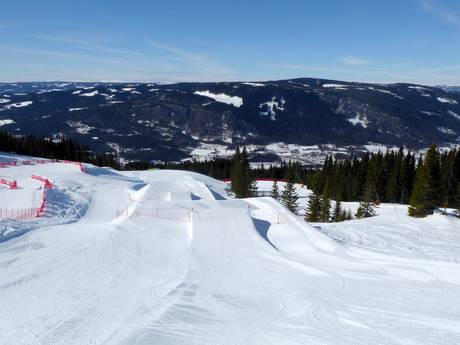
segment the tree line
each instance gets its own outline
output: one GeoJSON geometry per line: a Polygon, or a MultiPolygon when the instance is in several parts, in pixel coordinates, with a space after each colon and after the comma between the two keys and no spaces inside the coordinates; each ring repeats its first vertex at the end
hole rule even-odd
{"type": "Polygon", "coordinates": [[[286,188],[280,193],[277,184],[273,186],[272,194],[290,209],[296,211],[297,197],[295,193],[294,183],[305,184],[312,192],[306,211],[306,219],[310,221],[332,221],[350,219],[351,215],[342,208],[341,201],[359,201],[360,205],[355,216],[359,218],[374,215],[374,205],[383,202],[409,204],[409,215],[416,217],[423,217],[434,212],[438,208],[453,208],[460,209],[460,149],[452,149],[441,153],[435,145],[431,145],[424,157],[404,150],[370,153],[338,160],[327,156],[322,167],[316,169],[303,167],[300,163],[285,162],[275,165],[251,167],[246,148],[238,149],[232,159],[219,158],[205,161],[189,160],[178,162],[155,163],[138,161],[121,165],[118,158],[113,154],[108,153],[96,154],[87,147],[67,138],[63,138],[58,141],[27,135],[16,136],[5,132],[0,132],[0,151],[47,158],[69,160],[91,163],[100,166],[108,166],[118,170],[177,169],[198,172],[220,180],[231,179],[231,189],[236,197],[245,197],[254,196],[257,190],[255,182],[257,178],[287,179],[286,188]]]}
{"type": "Polygon", "coordinates": [[[5,132],[0,132],[0,151],[8,152],[23,155],[47,158],[52,159],[68,160],[89,163],[99,166],[107,166],[120,170],[121,166],[116,156],[110,153],[96,154],[91,151],[88,147],[79,144],[72,139],[64,138],[55,141],[45,138],[40,138],[35,136],[27,135],[16,136],[5,132]]]}

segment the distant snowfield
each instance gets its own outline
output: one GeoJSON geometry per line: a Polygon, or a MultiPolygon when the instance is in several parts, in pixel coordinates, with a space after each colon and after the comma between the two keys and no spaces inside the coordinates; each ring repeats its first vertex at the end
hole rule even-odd
{"type": "MultiPolygon", "coordinates": [[[[99,93],[96,89],[95,91],[86,93],[80,93],[79,96],[90,97],[92,97],[98,95],[99,93]]],[[[93,87],[89,88],[92,89],[92,88],[93,87]]]]}
{"type": "Polygon", "coordinates": [[[206,97],[214,99],[215,101],[223,103],[232,105],[238,108],[243,104],[243,100],[241,97],[235,96],[231,96],[223,93],[215,94],[207,90],[203,91],[195,91],[194,94],[200,95],[206,97]]]}
{"type": "Polygon", "coordinates": [[[0,127],[6,125],[12,124],[16,122],[15,121],[11,119],[0,119],[0,127]]]}
{"type": "Polygon", "coordinates": [[[22,102],[14,103],[6,105],[5,104],[5,109],[20,108],[28,106],[32,104],[34,102],[32,101],[24,101],[22,102]]]}
{"type": "Polygon", "coordinates": [[[442,103],[457,104],[457,101],[455,100],[443,97],[437,97],[437,100],[442,103]]]}
{"type": "MultiPolygon", "coordinates": [[[[3,178],[17,179],[21,189],[13,191],[0,187],[0,207],[31,207],[38,202],[40,183],[29,178],[31,173],[49,178],[55,185],[48,196],[47,208],[43,217],[29,222],[1,219],[0,268],[0,344],[61,344],[65,345],[98,344],[188,344],[457,344],[460,336],[460,220],[435,214],[422,220],[406,217],[406,206],[382,205],[376,217],[333,224],[313,224],[316,229],[290,213],[270,197],[233,200],[227,193],[227,184],[198,174],[176,171],[119,172],[87,165],[83,173],[73,164],[48,163],[2,168],[3,178]]],[[[304,187],[297,185],[303,209],[310,192],[304,187]]],[[[19,156],[0,154],[0,162],[28,159],[19,156]]],[[[271,190],[272,182],[260,182],[260,189],[271,190]]],[[[356,203],[349,203],[346,208],[355,209],[356,203]]]]}

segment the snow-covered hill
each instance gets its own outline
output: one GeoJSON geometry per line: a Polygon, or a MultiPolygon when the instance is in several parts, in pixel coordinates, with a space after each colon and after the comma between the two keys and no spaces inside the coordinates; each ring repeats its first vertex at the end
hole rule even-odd
{"type": "MultiPolygon", "coordinates": [[[[1,178],[18,181],[19,190],[9,190],[0,186],[0,208],[32,208],[37,206],[42,189],[39,181],[30,179],[31,173],[49,179],[54,186],[47,192],[46,206],[42,217],[29,220],[0,219],[0,270],[0,344],[77,344],[393,344],[457,344],[460,340],[460,220],[437,215],[421,220],[414,220],[406,216],[404,210],[387,205],[379,209],[379,215],[371,219],[323,225],[318,230],[290,213],[270,197],[235,200],[228,196],[225,183],[190,172],[168,171],[118,172],[86,165],[82,172],[77,165],[62,162],[28,163],[29,158],[0,155],[0,163],[18,159],[16,166],[0,168],[1,178]]],[[[308,197],[308,191],[299,187],[301,194],[308,197]]]]}
{"type": "Polygon", "coordinates": [[[298,160],[306,164],[319,164],[326,154],[340,157],[375,148],[398,147],[402,145],[414,149],[425,149],[429,144],[450,145],[458,142],[460,134],[460,94],[445,91],[440,88],[413,84],[374,84],[307,78],[252,83],[244,82],[156,84],[136,83],[67,83],[63,82],[0,84],[0,128],[15,134],[31,134],[56,139],[66,136],[99,152],[109,151],[118,153],[123,159],[164,160],[178,160],[192,157],[204,159],[218,155],[223,156],[237,145],[251,146],[250,154],[261,162],[288,160],[298,160]]]}

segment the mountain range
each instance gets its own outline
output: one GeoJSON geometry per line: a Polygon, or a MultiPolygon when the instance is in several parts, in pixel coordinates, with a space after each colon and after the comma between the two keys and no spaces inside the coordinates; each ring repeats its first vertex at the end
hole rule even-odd
{"type": "Polygon", "coordinates": [[[325,152],[337,155],[383,147],[405,146],[412,149],[421,149],[432,143],[447,145],[457,143],[460,137],[460,94],[450,87],[434,87],[412,84],[376,84],[307,78],[277,81],[249,82],[180,83],[170,84],[144,83],[112,83],[56,82],[0,83],[0,128],[17,135],[32,134],[58,140],[64,136],[72,138],[98,152],[116,152],[125,160],[139,159],[148,160],[177,160],[191,157],[206,158],[229,155],[235,145],[246,145],[255,161],[279,161],[283,159],[298,159],[306,163],[313,163],[325,152]]]}

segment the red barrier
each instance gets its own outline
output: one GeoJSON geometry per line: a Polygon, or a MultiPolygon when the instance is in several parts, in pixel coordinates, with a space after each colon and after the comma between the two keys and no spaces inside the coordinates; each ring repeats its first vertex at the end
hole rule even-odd
{"type": "Polygon", "coordinates": [[[45,211],[46,201],[46,192],[53,187],[53,185],[49,179],[39,176],[35,175],[31,175],[31,178],[39,181],[43,183],[44,183],[42,197],[41,195],[40,205],[36,210],[36,217],[40,217],[43,212],[45,211]]]}
{"type": "Polygon", "coordinates": [[[81,162],[66,160],[51,159],[49,160],[40,159],[38,160],[30,160],[16,161],[4,162],[0,162],[0,168],[5,168],[13,166],[24,165],[42,164],[49,163],[62,163],[75,165],[79,167],[80,171],[84,172],[84,166],[81,162]]]}
{"type": "Polygon", "coordinates": [[[20,220],[27,220],[34,219],[36,216],[38,208],[20,209],[9,209],[5,208],[5,209],[0,208],[0,218],[4,218],[20,220]]]}
{"type": "Polygon", "coordinates": [[[9,188],[14,190],[17,189],[17,181],[13,180],[15,181],[9,181],[5,179],[0,179],[0,184],[6,185],[10,187],[9,188]]]}
{"type": "Polygon", "coordinates": [[[35,175],[31,175],[31,178],[39,181],[43,183],[44,183],[44,187],[48,189],[53,187],[53,185],[49,179],[39,176],[35,175]]]}

